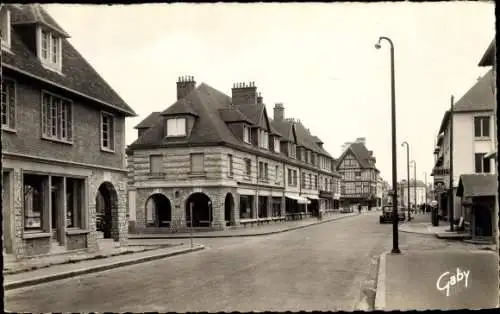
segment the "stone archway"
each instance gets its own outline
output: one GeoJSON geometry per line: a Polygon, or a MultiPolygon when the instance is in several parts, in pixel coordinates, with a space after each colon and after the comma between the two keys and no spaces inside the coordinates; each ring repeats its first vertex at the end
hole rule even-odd
{"type": "Polygon", "coordinates": [[[231,193],[227,193],[225,199],[224,204],[225,212],[224,210],[224,215],[225,225],[227,226],[231,226],[234,222],[234,213],[233,215],[234,209],[234,198],[232,194],[231,193]]]}
{"type": "Polygon", "coordinates": [[[170,200],[164,195],[160,193],[155,193],[148,198],[145,204],[146,216],[146,226],[163,227],[170,227],[172,218],[172,209],[170,200]]]}
{"type": "Polygon", "coordinates": [[[115,241],[119,241],[118,205],[118,198],[116,190],[112,183],[108,182],[103,182],[98,189],[96,197],[96,230],[103,232],[103,238],[111,238],[115,241]]]}
{"type": "Polygon", "coordinates": [[[212,222],[213,212],[211,199],[205,194],[201,192],[197,192],[192,194],[187,198],[186,203],[186,225],[194,227],[210,227],[212,222]],[[190,216],[192,212],[192,217],[190,216]]]}

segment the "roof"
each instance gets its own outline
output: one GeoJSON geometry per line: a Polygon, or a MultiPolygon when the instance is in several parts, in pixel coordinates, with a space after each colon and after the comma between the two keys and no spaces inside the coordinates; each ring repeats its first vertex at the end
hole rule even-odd
{"type": "Polygon", "coordinates": [[[457,191],[457,196],[464,197],[494,196],[497,192],[497,177],[493,174],[466,174],[460,176],[459,183],[457,191]]]}
{"type": "Polygon", "coordinates": [[[360,164],[362,168],[372,168],[377,170],[377,168],[373,165],[369,165],[369,160],[370,158],[374,158],[373,155],[373,151],[369,151],[366,147],[364,143],[355,142],[349,145],[349,146],[342,154],[338,159],[337,167],[340,166],[340,160],[341,162],[350,151],[353,154],[360,164]]]}
{"type": "Polygon", "coordinates": [[[30,5],[14,5],[15,9],[17,9],[17,14],[11,16],[11,24],[15,25],[32,24],[42,24],[47,27],[55,31],[60,35],[68,39],[70,36],[48,13],[44,10],[40,4],[32,4],[30,5]]]}
{"type": "MultiPolygon", "coordinates": [[[[119,96],[85,59],[71,44],[66,38],[62,38],[62,75],[50,70],[44,68],[37,56],[34,47],[30,47],[29,43],[33,41],[25,36],[31,36],[29,32],[19,32],[20,24],[37,23],[49,24],[54,28],[59,27],[46,11],[40,5],[8,5],[11,12],[11,20],[15,21],[14,25],[11,29],[11,51],[14,53],[2,53],[2,66],[13,71],[48,83],[101,104],[105,106],[119,111],[127,116],[134,116],[136,115],[132,108],[119,96]],[[40,20],[42,16],[43,22],[40,20]],[[34,6],[38,9],[33,9],[34,6]]],[[[36,36],[33,30],[32,37],[36,36]]]]}
{"type": "MultiPolygon", "coordinates": [[[[496,100],[494,95],[494,91],[496,79],[493,75],[493,71],[491,68],[487,73],[477,80],[477,82],[453,105],[453,113],[466,112],[493,111],[496,100]]],[[[444,115],[439,131],[439,133],[444,132],[448,122],[450,114],[450,110],[447,110],[444,115]]]]}
{"type": "Polygon", "coordinates": [[[496,42],[495,38],[494,38],[486,50],[480,61],[478,65],[481,66],[493,66],[495,61],[496,47],[496,42]]]}
{"type": "MultiPolygon", "coordinates": [[[[265,124],[265,104],[255,104],[243,106],[234,106],[230,97],[205,83],[202,83],[182,99],[177,101],[161,113],[153,113],[135,127],[150,127],[139,138],[130,145],[127,149],[165,147],[172,144],[179,144],[193,146],[229,144],[237,148],[252,149],[238,138],[227,124],[231,122],[244,122],[254,125],[260,123],[265,124]],[[168,138],[164,136],[165,129],[163,120],[161,116],[167,114],[190,114],[193,118],[193,126],[189,134],[184,138],[179,139],[173,138],[168,138]]],[[[270,131],[280,135],[285,139],[289,138],[290,134],[287,128],[291,122],[282,123],[274,121],[268,118],[270,131]]],[[[314,151],[330,156],[325,150],[314,144],[312,140],[313,136],[303,130],[299,131],[301,140],[314,151]]],[[[255,150],[265,154],[256,148],[255,150]]]]}
{"type": "Polygon", "coordinates": [[[144,119],[137,125],[133,129],[149,128],[153,126],[160,118],[161,120],[161,112],[153,112],[144,119]]]}

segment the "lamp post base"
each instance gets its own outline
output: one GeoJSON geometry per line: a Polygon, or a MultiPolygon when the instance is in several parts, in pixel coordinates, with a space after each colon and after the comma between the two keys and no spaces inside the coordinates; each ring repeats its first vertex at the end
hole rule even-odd
{"type": "Polygon", "coordinates": [[[393,248],[391,251],[392,254],[400,254],[401,252],[399,248],[393,248]]]}

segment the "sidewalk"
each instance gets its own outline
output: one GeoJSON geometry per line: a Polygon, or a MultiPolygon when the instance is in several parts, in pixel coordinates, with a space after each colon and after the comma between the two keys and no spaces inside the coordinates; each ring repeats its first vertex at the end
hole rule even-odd
{"type": "Polygon", "coordinates": [[[431,223],[431,216],[428,214],[417,214],[413,216],[413,220],[409,222],[405,222],[399,225],[399,231],[403,232],[412,233],[433,235],[441,239],[449,239],[462,240],[468,238],[469,236],[468,234],[460,232],[452,232],[448,231],[450,228],[449,224],[444,223],[440,222],[439,226],[433,226],[431,223]]]}
{"type": "Polygon", "coordinates": [[[400,254],[384,253],[380,259],[375,306],[375,310],[397,310],[470,309],[493,308],[498,306],[498,289],[499,285],[498,274],[498,252],[492,252],[476,250],[472,251],[459,249],[447,250],[408,251],[400,254]]]}
{"type": "Polygon", "coordinates": [[[9,290],[33,285],[77,276],[90,273],[103,271],[124,266],[141,263],[163,258],[187,253],[196,251],[203,250],[205,246],[199,245],[194,245],[192,249],[189,245],[173,245],[160,247],[159,245],[153,249],[145,250],[131,254],[124,254],[106,257],[97,259],[97,258],[81,260],[77,262],[60,264],[29,271],[20,272],[13,274],[4,274],[4,289],[9,290]]]}
{"type": "MultiPolygon", "coordinates": [[[[308,218],[301,220],[295,220],[261,225],[254,227],[241,227],[219,231],[215,231],[199,232],[193,233],[192,238],[208,238],[231,237],[241,237],[258,236],[274,234],[304,228],[309,226],[328,222],[354,216],[360,215],[357,213],[333,213],[326,216],[321,220],[314,218],[308,218]]],[[[170,233],[166,234],[129,234],[129,239],[133,240],[138,239],[187,239],[191,238],[190,233],[183,233],[173,234],[170,233]]],[[[377,211],[372,211],[370,212],[363,212],[360,214],[371,214],[377,211]]]]}

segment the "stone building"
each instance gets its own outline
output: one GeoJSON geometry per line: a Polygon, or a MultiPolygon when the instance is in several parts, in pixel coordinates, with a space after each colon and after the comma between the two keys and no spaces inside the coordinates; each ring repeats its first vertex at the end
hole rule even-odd
{"type": "Polygon", "coordinates": [[[84,59],[67,40],[69,36],[40,5],[1,5],[2,80],[1,90],[2,122],[2,200],[4,253],[14,254],[17,258],[80,249],[98,250],[98,228],[103,230],[103,236],[124,244],[127,236],[126,201],[126,183],[127,173],[124,165],[125,147],[125,117],[136,114],[84,59]],[[103,207],[96,206],[100,199],[103,207]]]}
{"type": "Polygon", "coordinates": [[[310,133],[301,123],[284,117],[284,108],[282,104],[275,105],[273,120],[269,117],[261,96],[254,83],[240,83],[233,85],[232,98],[202,82],[198,87],[193,77],[182,77],[177,83],[177,101],[162,112],[153,112],[136,126],[139,138],[128,147],[130,228],[136,232],[170,232],[181,231],[188,227],[220,229],[243,224],[278,221],[297,216],[301,211],[305,215],[318,214],[319,210],[332,209],[334,196],[338,197],[339,176],[333,169],[333,159],[322,147],[321,141],[310,133]]]}
{"type": "Polygon", "coordinates": [[[377,195],[377,181],[380,173],[376,166],[376,159],[373,154],[373,151],[368,150],[366,146],[366,138],[357,138],[355,142],[348,142],[342,147],[343,153],[337,160],[336,169],[343,177],[342,183],[341,200],[341,206],[350,206],[355,204],[359,204],[363,206],[381,206],[381,200],[377,195]]]}

